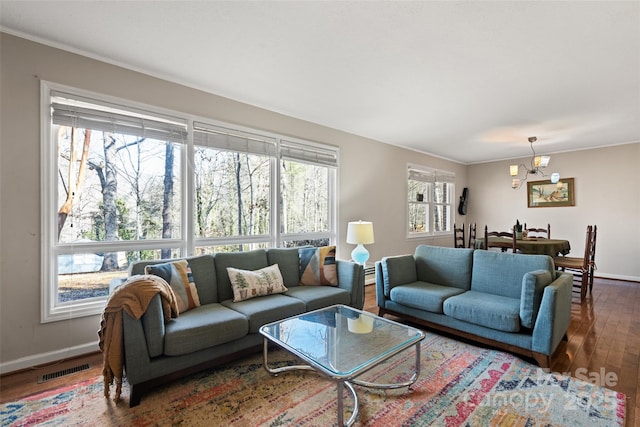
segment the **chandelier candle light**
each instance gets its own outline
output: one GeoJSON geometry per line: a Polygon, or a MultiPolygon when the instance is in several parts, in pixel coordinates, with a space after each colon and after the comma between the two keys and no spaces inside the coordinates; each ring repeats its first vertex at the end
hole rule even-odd
{"type": "MultiPolygon", "coordinates": [[[[512,182],[512,189],[519,189],[522,184],[526,181],[529,175],[540,175],[542,178],[547,176],[542,172],[541,168],[546,168],[550,161],[550,156],[537,156],[533,147],[533,143],[537,141],[537,137],[533,136],[528,138],[533,154],[530,163],[530,168],[529,168],[523,164],[517,165],[510,165],[510,175],[513,177],[512,182]],[[519,178],[519,166],[525,170],[525,174],[523,178],[519,178]]],[[[550,179],[552,183],[558,183],[560,177],[559,173],[555,172],[551,174],[550,179]]]]}
{"type": "Polygon", "coordinates": [[[347,237],[346,239],[347,243],[357,245],[351,253],[351,257],[355,262],[364,266],[369,257],[369,253],[363,245],[374,243],[374,235],[372,222],[360,221],[348,223],[347,237]]]}

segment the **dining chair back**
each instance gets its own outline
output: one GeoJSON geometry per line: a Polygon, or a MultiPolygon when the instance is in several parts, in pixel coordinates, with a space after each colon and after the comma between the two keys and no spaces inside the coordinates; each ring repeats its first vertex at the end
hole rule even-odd
{"type": "Polygon", "coordinates": [[[595,257],[596,249],[597,225],[593,225],[592,233],[592,237],[590,241],[590,245],[591,247],[590,251],[589,270],[589,291],[591,292],[592,290],[594,277],[594,273],[596,269],[595,257]]]}
{"type": "Polygon", "coordinates": [[[585,300],[587,289],[592,292],[593,278],[595,267],[595,253],[597,230],[597,225],[588,225],[587,227],[583,257],[570,257],[562,256],[554,257],[554,261],[556,268],[562,271],[567,271],[573,274],[574,278],[574,287],[579,289],[581,302],[585,300]]]}
{"type": "Polygon", "coordinates": [[[465,248],[465,229],[464,222],[461,227],[458,228],[456,224],[454,222],[454,247],[457,248],[465,248]]]}
{"type": "Polygon", "coordinates": [[[498,244],[490,242],[489,238],[492,237],[510,238],[512,241],[511,248],[513,253],[517,253],[516,240],[516,233],[514,232],[488,231],[488,226],[485,225],[484,236],[484,248],[488,249],[492,247],[496,247],[501,248],[502,252],[506,252],[509,247],[505,247],[503,241],[498,244]]]}
{"type": "Polygon", "coordinates": [[[528,237],[532,237],[545,238],[550,239],[550,224],[547,224],[547,228],[539,228],[531,227],[533,228],[528,228],[526,223],[524,223],[524,230],[526,230],[528,234],[527,235],[528,237]]]}
{"type": "Polygon", "coordinates": [[[470,248],[475,249],[476,235],[476,223],[471,223],[469,226],[469,235],[468,248],[470,248]]]}

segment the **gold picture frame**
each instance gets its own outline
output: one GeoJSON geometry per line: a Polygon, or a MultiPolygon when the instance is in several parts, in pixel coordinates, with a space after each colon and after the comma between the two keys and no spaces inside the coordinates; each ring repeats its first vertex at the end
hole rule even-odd
{"type": "Polygon", "coordinates": [[[574,185],[574,178],[562,178],[557,184],[553,184],[550,180],[537,181],[527,182],[527,199],[529,208],[552,207],[560,207],[575,206],[574,185]]]}

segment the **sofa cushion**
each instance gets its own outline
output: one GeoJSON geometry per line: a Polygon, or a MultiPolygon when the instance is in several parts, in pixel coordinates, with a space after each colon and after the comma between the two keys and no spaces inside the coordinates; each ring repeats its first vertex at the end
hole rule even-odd
{"type": "Polygon", "coordinates": [[[266,251],[263,248],[251,251],[243,252],[226,252],[216,253],[214,258],[218,291],[218,300],[221,302],[227,300],[233,299],[233,291],[227,270],[228,267],[253,271],[261,269],[268,266],[266,251]]]}
{"type": "Polygon", "coordinates": [[[337,304],[349,305],[351,297],[349,292],[339,287],[299,286],[287,289],[286,295],[300,300],[305,304],[307,312],[313,310],[337,304]]]}
{"type": "Polygon", "coordinates": [[[145,273],[160,277],[168,283],[174,292],[179,313],[181,314],[189,310],[200,306],[200,302],[196,285],[188,261],[184,260],[173,261],[173,262],[145,266],[145,273]]]}
{"type": "Polygon", "coordinates": [[[207,254],[187,258],[192,271],[193,277],[197,286],[199,298],[202,305],[218,302],[216,273],[214,261],[214,256],[207,254]]]}
{"type": "Polygon", "coordinates": [[[517,299],[496,295],[473,291],[468,291],[461,294],[448,298],[444,303],[443,308],[444,314],[453,318],[471,323],[498,330],[508,332],[518,332],[520,329],[520,301],[517,299]]]}
{"type": "Polygon", "coordinates": [[[276,294],[234,303],[231,299],[222,302],[223,305],[244,315],[249,321],[249,333],[258,333],[260,327],[267,323],[304,313],[305,311],[305,304],[301,300],[281,294],[276,294]]]}
{"type": "Polygon", "coordinates": [[[416,266],[417,280],[430,283],[446,286],[456,287],[465,290],[469,290],[471,286],[473,258],[474,249],[440,247],[424,245],[419,245],[416,249],[414,255],[416,266]]]}
{"type": "Polygon", "coordinates": [[[167,323],[165,328],[164,349],[165,355],[174,356],[186,354],[229,342],[246,336],[248,332],[248,321],[245,316],[218,303],[212,303],[194,309],[167,323]]]}
{"type": "Polygon", "coordinates": [[[480,292],[520,299],[522,291],[522,283],[524,275],[528,272],[543,269],[554,275],[553,259],[546,255],[531,255],[506,253],[484,250],[476,250],[473,255],[473,273],[471,286],[472,290],[480,292]]]}
{"type": "MultiPolygon", "coordinates": [[[[197,285],[199,298],[202,305],[214,302],[218,302],[214,259],[213,255],[207,254],[186,258],[191,269],[194,281],[197,285]]],[[[128,274],[130,276],[140,274],[145,274],[145,270],[147,266],[176,261],[181,259],[176,257],[176,259],[154,260],[135,261],[129,265],[128,274]]]]}
{"type": "Polygon", "coordinates": [[[390,299],[395,302],[411,307],[436,313],[443,313],[443,305],[445,300],[450,297],[465,292],[464,290],[453,287],[442,286],[425,282],[415,282],[410,284],[395,286],[390,293],[390,299]]]}
{"type": "Polygon", "coordinates": [[[281,293],[288,291],[284,285],[282,276],[278,264],[275,264],[256,271],[243,270],[229,267],[227,268],[234,295],[233,301],[236,302],[267,295],[281,293]]]}
{"type": "Polygon", "coordinates": [[[388,298],[392,289],[396,286],[411,283],[417,281],[416,264],[414,257],[410,255],[398,255],[400,256],[385,257],[380,261],[382,270],[384,283],[383,282],[385,296],[388,298]]]}
{"type": "Polygon", "coordinates": [[[312,247],[308,248],[299,248],[300,285],[320,285],[337,286],[338,282],[335,258],[336,246],[325,246],[316,248],[312,247]]]}
{"type": "Polygon", "coordinates": [[[298,248],[272,248],[267,251],[268,265],[278,264],[282,275],[285,287],[289,288],[298,286],[300,281],[299,258],[298,248]]]}
{"type": "Polygon", "coordinates": [[[522,282],[522,286],[520,302],[520,315],[522,326],[533,329],[543,296],[544,288],[552,282],[552,277],[548,270],[538,270],[525,273],[522,282]]]}

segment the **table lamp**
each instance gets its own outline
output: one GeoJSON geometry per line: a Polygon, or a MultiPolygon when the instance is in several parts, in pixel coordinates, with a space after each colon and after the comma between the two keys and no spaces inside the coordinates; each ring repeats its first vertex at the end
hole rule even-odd
{"type": "Polygon", "coordinates": [[[374,235],[372,222],[360,221],[348,223],[347,237],[346,241],[350,244],[357,244],[356,248],[352,251],[351,256],[355,262],[364,266],[369,257],[369,253],[363,245],[374,243],[374,235]]]}

